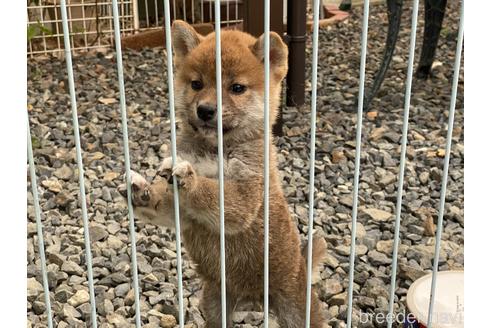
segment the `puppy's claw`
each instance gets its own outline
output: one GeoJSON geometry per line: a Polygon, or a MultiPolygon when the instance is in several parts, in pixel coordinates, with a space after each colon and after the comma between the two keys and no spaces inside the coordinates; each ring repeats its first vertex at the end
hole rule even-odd
{"type": "MultiPolygon", "coordinates": [[[[146,206],[150,199],[149,185],[145,178],[139,174],[133,171],[130,171],[130,176],[132,195],[132,204],[135,206],[146,206]]],[[[117,189],[120,194],[124,197],[126,202],[128,195],[127,184],[120,184],[117,189]]]]}
{"type": "Polygon", "coordinates": [[[168,181],[169,181],[169,178],[173,176],[172,175],[170,169],[162,169],[164,170],[159,170],[157,171],[157,175],[163,178],[168,181]]]}
{"type": "Polygon", "coordinates": [[[127,189],[127,185],[125,184],[120,184],[117,188],[118,193],[126,199],[128,196],[127,189]]]}
{"type": "Polygon", "coordinates": [[[140,188],[137,184],[133,184],[132,182],[131,187],[133,193],[134,193],[139,191],[140,189],[140,188]]]}
{"type": "Polygon", "coordinates": [[[162,177],[170,183],[172,183],[172,158],[170,157],[168,157],[164,159],[159,168],[156,174],[162,177]]]}
{"type": "Polygon", "coordinates": [[[150,199],[150,194],[148,189],[145,189],[143,192],[142,196],[141,197],[142,200],[145,201],[149,201],[150,199]]]}
{"type": "Polygon", "coordinates": [[[172,171],[172,175],[177,177],[178,182],[180,187],[187,188],[192,188],[194,184],[195,180],[195,172],[191,164],[190,163],[186,161],[182,161],[175,166],[172,171]]]}

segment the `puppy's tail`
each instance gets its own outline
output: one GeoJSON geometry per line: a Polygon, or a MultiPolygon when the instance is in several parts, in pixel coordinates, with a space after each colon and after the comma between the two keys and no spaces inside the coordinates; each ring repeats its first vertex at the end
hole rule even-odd
{"type": "MultiPolygon", "coordinates": [[[[316,235],[314,232],[312,243],[313,241],[312,256],[312,268],[314,272],[318,266],[326,260],[327,252],[327,246],[326,242],[322,236],[316,235]]],[[[302,254],[307,264],[308,252],[308,245],[307,240],[302,250],[302,254]]]]}

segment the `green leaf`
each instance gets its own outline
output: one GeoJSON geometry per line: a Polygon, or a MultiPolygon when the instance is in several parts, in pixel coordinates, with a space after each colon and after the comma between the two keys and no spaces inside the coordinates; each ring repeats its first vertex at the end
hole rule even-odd
{"type": "Polygon", "coordinates": [[[33,37],[38,36],[44,33],[44,34],[49,35],[53,35],[53,32],[38,21],[36,21],[38,22],[27,26],[27,41],[29,42],[33,37]]]}
{"type": "Polygon", "coordinates": [[[44,33],[45,34],[49,35],[53,35],[53,32],[48,28],[41,24],[39,24],[39,27],[40,31],[44,33]]]}
{"type": "Polygon", "coordinates": [[[27,28],[27,41],[29,42],[33,37],[38,35],[38,29],[36,25],[29,25],[27,28]]]}

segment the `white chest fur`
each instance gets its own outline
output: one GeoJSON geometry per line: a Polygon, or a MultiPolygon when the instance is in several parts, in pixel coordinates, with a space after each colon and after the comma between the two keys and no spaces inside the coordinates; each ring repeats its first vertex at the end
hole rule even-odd
{"type": "MultiPolygon", "coordinates": [[[[217,157],[205,156],[197,156],[196,154],[186,153],[182,153],[178,155],[184,160],[189,162],[193,167],[198,175],[210,178],[217,178],[218,174],[218,161],[217,157]]],[[[228,160],[224,159],[224,171],[226,171],[227,164],[228,160]]]]}

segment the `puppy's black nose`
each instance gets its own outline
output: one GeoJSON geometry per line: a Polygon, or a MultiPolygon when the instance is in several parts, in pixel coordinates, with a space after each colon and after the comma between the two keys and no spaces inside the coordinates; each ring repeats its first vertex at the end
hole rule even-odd
{"type": "Polygon", "coordinates": [[[216,109],[216,107],[213,107],[209,105],[199,105],[197,108],[197,115],[201,120],[206,122],[209,121],[215,117],[216,109]]]}

